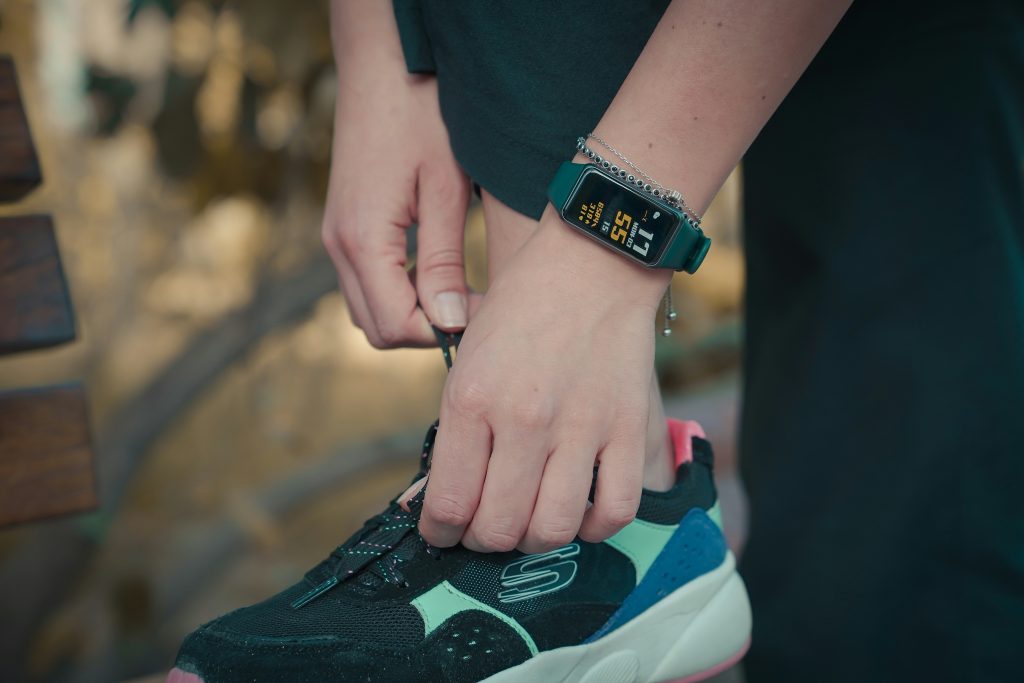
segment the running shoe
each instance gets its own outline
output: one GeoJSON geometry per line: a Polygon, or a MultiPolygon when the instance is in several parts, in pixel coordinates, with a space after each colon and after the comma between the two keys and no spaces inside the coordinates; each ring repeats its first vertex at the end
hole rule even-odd
{"type": "MultiPolygon", "coordinates": [[[[669,420],[677,464],[677,482],[669,492],[644,491],[635,520],[603,543],[574,542],[546,553],[478,553],[459,546],[441,549],[428,545],[416,532],[423,490],[403,509],[396,500],[292,587],[263,602],[230,613],[200,627],[185,639],[167,683],[317,682],[532,682],[635,683],[704,680],[742,658],[750,641],[751,615],[747,595],[723,536],[713,480],[711,447],[697,423],[669,420]]],[[[420,475],[426,473],[437,423],[425,439],[420,475]]]]}

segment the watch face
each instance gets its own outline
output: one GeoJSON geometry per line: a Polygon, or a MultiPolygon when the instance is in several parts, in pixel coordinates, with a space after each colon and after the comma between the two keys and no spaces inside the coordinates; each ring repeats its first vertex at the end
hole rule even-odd
{"type": "Polygon", "coordinates": [[[649,266],[657,263],[666,245],[671,239],[679,223],[675,213],[646,196],[639,190],[631,189],[592,168],[586,170],[575,192],[564,206],[562,213],[564,219],[615,249],[649,266]]]}

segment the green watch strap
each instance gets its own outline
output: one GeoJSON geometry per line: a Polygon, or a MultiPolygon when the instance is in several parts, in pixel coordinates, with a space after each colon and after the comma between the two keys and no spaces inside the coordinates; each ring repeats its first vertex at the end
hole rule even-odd
{"type": "MultiPolygon", "coordinates": [[[[655,267],[668,268],[693,274],[702,263],[710,247],[711,240],[682,212],[666,204],[664,205],[682,217],[680,226],[672,240],[666,247],[655,267]]],[[[560,165],[548,187],[547,194],[552,204],[561,212],[584,170],[594,164],[580,164],[568,161],[560,165]]]]}
{"type": "Polygon", "coordinates": [[[571,192],[588,164],[579,164],[568,161],[560,165],[548,187],[547,194],[550,201],[560,212],[568,200],[571,192]]]}
{"type": "Polygon", "coordinates": [[[672,241],[667,245],[664,253],[657,264],[662,267],[670,267],[677,271],[682,271],[692,274],[699,268],[710,248],[711,239],[704,235],[702,230],[691,222],[688,216],[683,215],[681,224],[672,241]]]}

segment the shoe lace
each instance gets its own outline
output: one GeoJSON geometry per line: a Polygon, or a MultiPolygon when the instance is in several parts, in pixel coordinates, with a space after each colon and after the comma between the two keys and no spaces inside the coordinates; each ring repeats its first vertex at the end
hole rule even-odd
{"type": "MultiPolygon", "coordinates": [[[[361,530],[348,541],[335,549],[328,559],[332,573],[342,580],[367,569],[385,582],[402,585],[406,582],[398,566],[410,560],[423,549],[433,557],[438,557],[441,551],[425,541],[417,530],[426,489],[425,485],[407,503],[408,510],[404,509],[395,498],[386,510],[368,519],[361,530]]],[[[421,466],[417,480],[429,473],[429,462],[437,429],[436,421],[427,432],[421,456],[421,466]]]]}
{"type": "MultiPolygon", "coordinates": [[[[332,552],[329,557],[306,575],[315,586],[290,604],[297,610],[349,578],[359,575],[364,586],[373,587],[383,582],[403,586],[408,586],[400,567],[422,551],[435,558],[440,558],[441,550],[427,543],[417,530],[426,490],[426,483],[407,503],[408,511],[400,505],[397,498],[391,501],[387,509],[367,520],[359,531],[332,552]]],[[[428,430],[424,440],[417,480],[427,475],[438,427],[436,420],[428,430]]],[[[448,369],[453,364],[449,347],[457,347],[461,335],[448,334],[435,329],[448,369]]]]}
{"type": "MultiPolygon", "coordinates": [[[[435,558],[440,557],[441,551],[425,541],[417,530],[426,488],[425,484],[407,503],[408,511],[400,505],[397,498],[392,500],[387,509],[365,521],[363,527],[305,576],[315,586],[290,604],[295,610],[302,607],[346,580],[358,575],[362,586],[373,589],[385,582],[402,586],[408,585],[399,567],[422,551],[435,558]]],[[[429,464],[438,423],[436,421],[429,429],[424,440],[420,469],[417,480],[429,472],[429,464]]]]}

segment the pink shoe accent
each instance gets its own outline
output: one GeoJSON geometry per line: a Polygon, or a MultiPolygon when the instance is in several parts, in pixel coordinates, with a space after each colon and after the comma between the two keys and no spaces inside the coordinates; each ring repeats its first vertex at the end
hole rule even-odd
{"type": "Polygon", "coordinates": [[[185,672],[176,667],[169,672],[165,683],[204,683],[202,679],[198,676],[196,674],[185,672]]]}
{"type": "Polygon", "coordinates": [[[681,464],[692,461],[692,437],[706,438],[705,432],[699,423],[695,421],[684,421],[668,418],[667,423],[669,434],[675,448],[675,465],[678,469],[681,464]]]}
{"type": "Polygon", "coordinates": [[[730,668],[740,661],[745,655],[750,645],[750,637],[737,653],[728,659],[704,671],[682,678],[665,682],[668,683],[696,683],[707,679],[730,668]]]}

